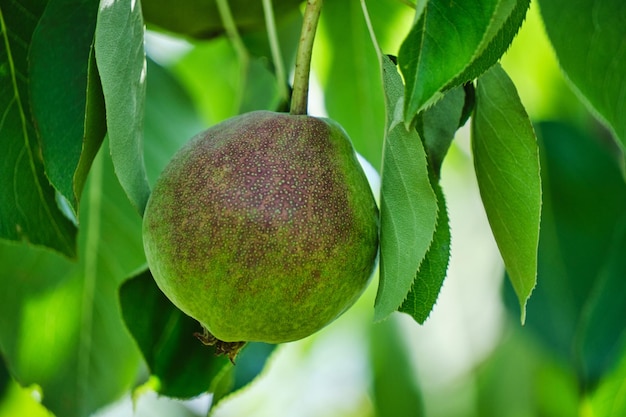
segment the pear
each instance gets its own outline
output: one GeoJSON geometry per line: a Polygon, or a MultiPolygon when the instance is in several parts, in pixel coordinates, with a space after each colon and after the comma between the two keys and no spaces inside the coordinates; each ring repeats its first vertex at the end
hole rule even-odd
{"type": "Polygon", "coordinates": [[[158,286],[179,309],[200,322],[206,331],[203,341],[242,342],[254,341],[280,343],[301,339],[321,329],[347,310],[366,289],[376,263],[378,244],[378,210],[368,182],[346,133],[337,123],[329,119],[262,111],[257,111],[229,119],[197,135],[175,155],[158,179],[148,202],[143,221],[143,238],[148,264],[158,286]]]}

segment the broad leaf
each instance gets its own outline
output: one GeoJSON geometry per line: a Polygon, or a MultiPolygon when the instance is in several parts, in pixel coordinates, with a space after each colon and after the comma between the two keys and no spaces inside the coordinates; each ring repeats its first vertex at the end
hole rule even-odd
{"type": "Polygon", "coordinates": [[[507,49],[522,23],[530,0],[490,0],[479,2],[450,2],[443,0],[431,0],[427,4],[401,47],[399,55],[399,65],[406,81],[405,121],[408,125],[418,112],[438,99],[441,92],[469,81],[476,77],[493,65],[507,49]]]}
{"type": "Polygon", "coordinates": [[[402,120],[402,104],[403,84],[395,66],[387,57],[383,57],[382,68],[388,112],[381,181],[381,200],[380,275],[379,286],[375,304],[375,320],[382,320],[400,307],[410,289],[419,266],[431,243],[437,218],[437,200],[430,184],[428,176],[426,155],[420,138],[415,129],[407,130],[402,120]]]}
{"type": "Polygon", "coordinates": [[[585,100],[608,124],[624,146],[626,145],[626,3],[622,0],[578,0],[574,1],[556,0],[539,0],[540,7],[546,30],[557,56],[562,69],[576,89],[581,93],[585,100]]]}
{"type": "Polygon", "coordinates": [[[430,314],[437,300],[446,275],[450,257],[451,236],[448,215],[443,190],[435,178],[431,175],[431,184],[437,197],[438,215],[436,227],[431,244],[417,272],[411,289],[399,310],[412,316],[418,323],[423,324],[430,314]]]}
{"type": "Polygon", "coordinates": [[[34,33],[29,52],[29,67],[31,104],[41,143],[46,173],[51,182],[70,204],[75,214],[90,166],[104,138],[106,127],[102,91],[93,56],[93,44],[98,6],[97,2],[89,0],[50,0],[34,33]]]}
{"type": "Polygon", "coordinates": [[[186,315],[172,304],[158,288],[148,270],[125,282],[120,290],[120,299],[124,320],[140,349],[153,377],[157,380],[155,387],[159,394],[180,398],[190,398],[208,391],[214,379],[228,367],[233,367],[226,356],[217,357],[214,348],[205,346],[194,336],[194,332],[202,332],[202,328],[198,322],[186,315]]]}
{"type": "Polygon", "coordinates": [[[106,107],[108,135],[110,144],[110,149],[116,174],[128,197],[139,213],[143,213],[150,191],[144,165],[142,139],[145,92],[146,64],[144,49],[144,28],[141,11],[140,2],[133,0],[103,0],[100,4],[96,29],[95,52],[98,69],[101,77],[106,107]]]}
{"type": "Polygon", "coordinates": [[[2,160],[0,164],[0,239],[26,242],[51,248],[72,258],[76,255],[76,228],[58,208],[54,191],[44,173],[44,168],[39,157],[40,149],[31,115],[28,86],[29,81],[28,68],[28,49],[37,23],[41,17],[46,2],[32,2],[27,10],[18,3],[3,1],[0,5],[0,115],[0,138],[2,150],[2,160]]]}
{"type": "Polygon", "coordinates": [[[525,305],[536,283],[537,267],[537,252],[541,206],[541,187],[538,151],[535,134],[514,85],[500,66],[496,65],[478,79],[476,94],[476,108],[472,123],[472,147],[476,172],[480,193],[494,236],[520,304],[522,323],[525,319],[525,305]]]}
{"type": "Polygon", "coordinates": [[[0,271],[0,347],[16,380],[23,385],[37,384],[42,390],[43,404],[57,415],[71,417],[88,416],[99,408],[119,398],[135,381],[140,359],[138,351],[123,324],[117,301],[117,289],[123,279],[145,262],[141,243],[140,218],[130,205],[115,176],[106,152],[100,152],[93,165],[80,209],[79,258],[76,264],[55,254],[23,245],[0,245],[0,261],[3,267],[0,271]]]}
{"type": "Polygon", "coordinates": [[[606,372],[614,366],[624,346],[626,308],[624,282],[626,271],[623,254],[626,249],[626,187],[619,167],[603,138],[589,136],[566,125],[554,122],[538,124],[537,129],[541,145],[544,205],[542,214],[538,264],[538,284],[528,305],[527,327],[535,331],[546,345],[560,357],[568,360],[586,387],[592,386],[606,372]]]}
{"type": "Polygon", "coordinates": [[[418,115],[416,128],[423,140],[426,151],[428,162],[429,179],[437,198],[438,214],[437,223],[431,244],[417,272],[411,289],[399,310],[412,316],[418,323],[423,324],[428,317],[435,304],[446,275],[450,256],[451,235],[447,210],[444,194],[439,182],[441,165],[450,145],[459,126],[463,121],[463,112],[466,106],[466,95],[463,87],[457,87],[447,92],[441,100],[418,115]]]}

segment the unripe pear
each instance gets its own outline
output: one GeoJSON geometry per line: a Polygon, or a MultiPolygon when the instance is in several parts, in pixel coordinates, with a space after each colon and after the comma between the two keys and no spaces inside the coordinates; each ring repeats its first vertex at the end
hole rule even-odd
{"type": "Polygon", "coordinates": [[[272,343],[288,342],[309,336],[335,319],[353,304],[366,288],[375,265],[378,245],[378,210],[367,180],[347,135],[337,123],[329,119],[262,111],[257,111],[229,119],[199,134],[177,153],[158,179],[147,205],[143,225],[144,246],[149,266],[157,284],[169,299],[184,312],[199,321],[214,338],[226,342],[258,341],[272,343]]]}

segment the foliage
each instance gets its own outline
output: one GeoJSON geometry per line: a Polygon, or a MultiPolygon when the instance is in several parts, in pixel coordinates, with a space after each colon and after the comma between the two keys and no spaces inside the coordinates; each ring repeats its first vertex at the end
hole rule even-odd
{"type": "MultiPolygon", "coordinates": [[[[500,61],[525,21],[529,0],[495,0],[471,1],[325,0],[313,59],[314,69],[323,88],[325,109],[347,130],[356,149],[380,172],[380,269],[376,296],[370,306],[375,321],[368,336],[373,412],[379,415],[424,415],[429,401],[404,363],[409,361],[401,329],[392,324],[398,310],[423,325],[434,310],[446,277],[456,238],[441,171],[457,138],[468,132],[480,197],[508,276],[503,296],[512,315],[520,314],[525,327],[511,332],[476,375],[480,390],[475,405],[480,416],[504,416],[506,405],[524,402],[527,415],[566,415],[576,408],[581,415],[604,417],[626,414],[623,382],[626,378],[625,297],[626,191],[624,180],[626,133],[626,4],[621,0],[538,0],[546,32],[570,86],[595,118],[581,112],[558,121],[533,121],[500,61]],[[535,392],[523,392],[498,382],[515,378],[528,387],[540,380],[552,382],[563,399],[561,409],[535,392]],[[511,376],[502,364],[518,361],[528,366],[511,376]],[[484,397],[493,388],[497,398],[484,397]]],[[[274,347],[251,343],[234,365],[194,339],[198,325],[173,306],[156,287],[146,267],[141,238],[141,218],[152,184],[176,150],[197,132],[236,114],[259,109],[286,111],[289,100],[289,71],[293,69],[302,16],[299,0],[274,0],[273,25],[264,0],[252,7],[230,0],[234,18],[229,25],[224,0],[188,0],[212,15],[206,19],[184,9],[172,11],[168,2],[119,0],[0,0],[0,268],[0,416],[18,409],[17,400],[34,407],[15,387],[36,387],[48,412],[61,416],[88,416],[128,394],[152,390],[164,396],[187,399],[210,391],[214,404],[258,376],[274,347]],[[178,57],[163,55],[164,44],[149,40],[164,35],[179,41],[178,57]]]]}

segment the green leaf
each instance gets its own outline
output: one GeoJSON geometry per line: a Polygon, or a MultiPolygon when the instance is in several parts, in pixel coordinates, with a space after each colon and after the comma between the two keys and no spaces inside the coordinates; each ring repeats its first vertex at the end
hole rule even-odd
{"type": "Polygon", "coordinates": [[[473,2],[453,2],[442,0],[430,0],[400,48],[398,59],[400,68],[406,82],[406,99],[404,105],[404,120],[408,124],[418,112],[437,98],[437,93],[464,70],[470,63],[480,48],[498,4],[498,0],[486,0],[479,3],[473,2]]]}
{"type": "Polygon", "coordinates": [[[74,214],[78,209],[78,203],[91,164],[103,140],[106,130],[103,97],[92,49],[98,7],[97,2],[86,0],[50,0],[34,32],[29,52],[29,66],[31,106],[39,133],[46,173],[51,182],[70,204],[74,214]]]}
{"type": "Polygon", "coordinates": [[[400,307],[410,289],[419,266],[432,241],[437,218],[437,201],[428,177],[426,155],[420,138],[415,129],[407,130],[402,120],[402,101],[403,85],[395,66],[387,57],[383,57],[382,67],[388,113],[387,134],[385,139],[381,183],[381,200],[380,275],[379,286],[375,304],[375,320],[382,320],[400,307]]]}
{"type": "Polygon", "coordinates": [[[509,47],[520,28],[524,20],[530,5],[530,0],[501,0],[498,4],[496,11],[491,21],[488,29],[479,48],[470,65],[463,70],[463,72],[447,85],[445,89],[460,85],[474,79],[490,68],[499,60],[509,47]]]}
{"type": "Polygon", "coordinates": [[[106,152],[100,152],[94,161],[80,210],[79,257],[77,264],[50,252],[31,248],[25,245],[0,244],[0,264],[4,265],[0,272],[0,347],[16,380],[24,386],[36,384],[42,389],[43,404],[58,416],[77,417],[88,416],[99,408],[119,398],[134,383],[140,362],[139,353],[123,324],[117,301],[117,290],[121,281],[145,262],[141,240],[141,220],[129,203],[114,174],[112,164],[106,152]]]}
{"type": "Polygon", "coordinates": [[[441,92],[469,81],[476,77],[493,65],[507,49],[522,23],[530,0],[488,0],[480,2],[451,2],[443,0],[431,0],[427,4],[411,31],[401,46],[399,54],[399,65],[406,81],[406,96],[404,116],[407,125],[418,112],[438,99],[441,92]]]}
{"type": "Polygon", "coordinates": [[[143,213],[150,191],[144,165],[142,139],[145,95],[146,63],[144,49],[144,28],[141,11],[140,2],[132,0],[106,0],[101,2],[96,26],[95,53],[105,99],[108,134],[111,153],[116,174],[129,199],[141,215],[143,213]]]}
{"type": "Polygon", "coordinates": [[[436,227],[431,244],[420,266],[410,291],[399,310],[412,316],[418,323],[423,324],[430,314],[436,302],[446,276],[450,255],[451,236],[447,209],[442,188],[432,175],[431,184],[437,197],[438,215],[436,227]]]}
{"type": "Polygon", "coordinates": [[[370,354],[372,366],[372,398],[374,405],[375,415],[381,417],[418,417],[426,415],[424,409],[421,392],[412,367],[407,365],[410,361],[410,355],[398,323],[392,320],[383,321],[372,325],[370,340],[370,354]]]}
{"type": "Polygon", "coordinates": [[[536,283],[537,267],[537,252],[541,206],[541,187],[538,151],[535,134],[514,85],[500,66],[496,65],[479,78],[476,91],[476,108],[472,123],[472,147],[476,172],[480,193],[492,231],[518,298],[521,310],[521,321],[525,320],[525,305],[536,283]]]}
{"type": "Polygon", "coordinates": [[[125,323],[136,341],[150,370],[152,376],[157,378],[156,392],[166,396],[181,398],[191,398],[209,390],[213,380],[223,372],[224,368],[233,366],[226,356],[216,356],[215,348],[203,345],[193,334],[202,331],[201,325],[174,306],[158,288],[148,270],[139,275],[125,282],[120,289],[120,302],[125,323]]]}
{"type": "Polygon", "coordinates": [[[626,250],[626,185],[619,167],[604,137],[594,137],[561,123],[538,123],[537,130],[540,139],[542,160],[543,204],[538,263],[538,285],[529,301],[526,327],[537,333],[545,345],[559,357],[568,360],[584,386],[590,387],[615,365],[624,346],[626,303],[624,299],[624,276],[626,272],[623,255],[626,250]]]}
{"type": "MultiPolygon", "coordinates": [[[[381,152],[385,131],[385,107],[384,96],[377,56],[365,23],[359,1],[325,0],[320,23],[320,34],[319,39],[324,46],[324,54],[318,54],[324,88],[325,105],[329,116],[341,124],[349,135],[357,151],[378,170],[381,164],[381,152]]],[[[396,21],[404,5],[394,0],[378,0],[367,4],[369,11],[380,42],[384,42],[390,28],[389,22],[396,21]]],[[[317,63],[315,55],[313,62],[317,63]]]]}
{"type": "Polygon", "coordinates": [[[2,138],[2,160],[0,164],[0,238],[15,241],[22,241],[51,248],[69,257],[76,257],[76,227],[58,208],[54,191],[44,173],[44,168],[39,157],[41,150],[38,143],[30,109],[28,85],[29,81],[28,68],[28,50],[35,27],[43,12],[46,3],[35,1],[26,9],[16,2],[1,2],[0,7],[0,115],[0,138],[2,138]]]}
{"type": "Polygon", "coordinates": [[[608,124],[624,146],[626,145],[626,3],[621,0],[577,0],[573,1],[555,0],[539,0],[540,8],[547,33],[556,53],[561,67],[569,80],[588,103],[608,124]]]}

